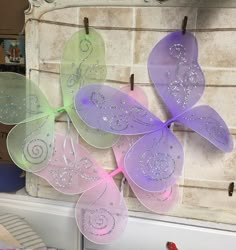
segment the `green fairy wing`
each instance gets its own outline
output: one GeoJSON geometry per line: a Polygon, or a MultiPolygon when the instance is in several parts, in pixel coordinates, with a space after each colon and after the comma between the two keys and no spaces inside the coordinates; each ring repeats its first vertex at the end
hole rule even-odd
{"type": "Polygon", "coordinates": [[[16,125],[9,133],[7,139],[7,146],[9,154],[16,165],[22,169],[26,171],[32,172],[36,172],[41,170],[46,167],[53,154],[54,140],[54,114],[51,115],[16,125]]]}
{"type": "Polygon", "coordinates": [[[102,38],[99,33],[94,30],[95,29],[89,28],[89,35],[85,35],[85,30],[81,30],[75,33],[68,41],[64,49],[62,59],[60,73],[61,87],[62,89],[64,105],[67,106],[73,103],[73,99],[75,94],[79,88],[85,85],[92,83],[104,82],[106,78],[105,51],[105,47],[104,42],[102,38]]]}
{"type": "Polygon", "coordinates": [[[34,172],[38,171],[47,166],[48,161],[51,159],[53,151],[54,137],[53,135],[54,131],[54,113],[42,91],[31,81],[24,76],[15,73],[11,73],[0,73],[0,122],[11,125],[17,124],[9,133],[7,139],[7,147],[10,156],[17,166],[26,171],[34,172]]]}
{"type": "Polygon", "coordinates": [[[67,43],[64,49],[62,58],[60,74],[61,85],[63,96],[64,105],[73,123],[81,137],[89,144],[98,148],[109,148],[118,140],[118,136],[102,132],[88,127],[78,116],[74,108],[74,97],[79,88],[90,83],[103,83],[106,78],[105,49],[104,41],[100,34],[95,29],[89,28],[89,35],[85,35],[85,30],[81,30],[73,35],[67,43]]]}
{"type": "Polygon", "coordinates": [[[5,124],[12,125],[36,119],[40,117],[46,116],[52,112],[52,110],[46,98],[42,92],[37,86],[24,76],[19,74],[7,72],[5,73],[0,73],[0,122],[5,124]]]}

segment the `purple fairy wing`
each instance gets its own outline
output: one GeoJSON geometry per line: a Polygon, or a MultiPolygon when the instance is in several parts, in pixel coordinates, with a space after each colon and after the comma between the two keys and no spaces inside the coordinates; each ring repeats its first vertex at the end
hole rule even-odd
{"type": "Polygon", "coordinates": [[[185,110],[193,106],[200,98],[204,92],[205,82],[203,73],[197,61],[198,59],[198,50],[197,41],[193,34],[187,32],[183,35],[181,31],[177,31],[168,35],[159,42],[157,44],[150,53],[148,61],[148,68],[150,77],[157,91],[170,110],[173,116],[175,116],[181,113],[185,110]]]}
{"type": "Polygon", "coordinates": [[[107,176],[105,180],[91,189],[85,192],[80,198],[76,206],[75,213],[77,224],[82,234],[89,240],[98,244],[107,244],[113,241],[119,237],[124,231],[126,227],[128,216],[128,211],[123,198],[113,179],[107,176]]]}
{"type": "Polygon", "coordinates": [[[136,142],[126,155],[125,160],[125,170],[132,181],[138,186],[142,189],[147,191],[154,192],[159,192],[164,190],[171,186],[175,183],[177,178],[181,175],[183,165],[183,161],[184,155],[182,146],[176,137],[172,133],[167,127],[162,129],[144,136],[136,142]]]}
{"type": "Polygon", "coordinates": [[[176,119],[176,121],[180,122],[193,130],[198,133],[222,151],[229,152],[233,150],[233,140],[228,128],[224,121],[216,111],[208,106],[204,105],[202,106],[198,106],[191,109],[186,112],[176,119]]]}
{"type": "Polygon", "coordinates": [[[135,100],[126,94],[116,89],[106,85],[89,85],[80,89],[77,93],[75,99],[75,107],[77,112],[83,121],[89,126],[93,128],[99,129],[109,133],[116,134],[129,135],[138,134],[142,134],[154,131],[163,124],[160,120],[135,100]]]}
{"type": "Polygon", "coordinates": [[[56,190],[62,193],[71,195],[81,193],[95,186],[100,183],[107,174],[103,168],[98,165],[91,155],[87,150],[77,143],[75,143],[64,135],[56,134],[54,144],[54,152],[52,157],[47,167],[40,171],[35,174],[43,178],[49,182],[56,190]]]}
{"type": "Polygon", "coordinates": [[[122,136],[116,145],[113,146],[113,152],[114,152],[117,164],[122,170],[131,188],[139,201],[148,209],[157,213],[164,213],[168,211],[173,208],[176,203],[178,202],[179,196],[179,192],[177,185],[174,185],[161,192],[151,192],[144,190],[139,187],[133,182],[131,180],[125,170],[124,165],[124,158],[126,153],[139,138],[138,136],[122,136]]]}

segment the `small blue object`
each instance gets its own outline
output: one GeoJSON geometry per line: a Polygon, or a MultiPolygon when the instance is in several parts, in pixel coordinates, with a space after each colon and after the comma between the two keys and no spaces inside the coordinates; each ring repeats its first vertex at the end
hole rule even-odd
{"type": "Polygon", "coordinates": [[[13,164],[0,164],[0,192],[14,192],[24,187],[25,185],[25,177],[22,177],[23,171],[15,165],[13,164]]]}

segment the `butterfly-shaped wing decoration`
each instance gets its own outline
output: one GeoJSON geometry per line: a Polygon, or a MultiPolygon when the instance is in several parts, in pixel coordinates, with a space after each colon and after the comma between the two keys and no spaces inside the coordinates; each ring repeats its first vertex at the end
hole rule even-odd
{"type": "Polygon", "coordinates": [[[75,97],[75,106],[76,110],[83,121],[90,126],[111,133],[123,135],[132,135],[145,134],[142,138],[138,140],[127,154],[125,161],[125,168],[131,180],[138,186],[143,189],[148,191],[159,192],[164,190],[175,183],[177,177],[181,174],[183,163],[183,150],[181,145],[178,140],[166,126],[158,118],[142,105],[125,93],[106,85],[94,85],[82,87],[75,97]]]}
{"type": "Polygon", "coordinates": [[[126,227],[128,216],[128,211],[121,193],[112,178],[106,172],[103,168],[99,166],[89,153],[80,145],[60,134],[56,134],[55,139],[55,147],[54,154],[48,166],[36,174],[46,179],[57,191],[67,194],[76,194],[83,193],[76,206],[75,213],[78,226],[83,235],[91,241],[101,244],[110,243],[121,235],[126,227]],[[65,140],[67,141],[65,146],[65,140]]]}
{"type": "Polygon", "coordinates": [[[104,41],[100,34],[94,29],[90,28],[89,35],[85,35],[85,30],[82,30],[74,34],[67,42],[63,52],[60,74],[60,80],[62,89],[64,106],[74,125],[81,137],[89,144],[99,148],[109,148],[117,141],[119,137],[115,135],[106,133],[89,127],[79,118],[75,111],[73,103],[74,103],[74,95],[80,87],[93,83],[97,83],[104,82],[106,78],[105,49],[104,41]]]}
{"type": "MultiPolygon", "coordinates": [[[[109,243],[119,237],[126,227],[127,219],[127,209],[124,203],[124,199],[118,189],[111,177],[102,169],[83,147],[78,144],[73,143],[73,139],[57,134],[55,138],[55,148],[53,157],[48,167],[37,174],[45,179],[55,188],[62,193],[69,194],[83,193],[76,206],[76,220],[81,232],[91,241],[98,243],[109,243]]],[[[156,212],[163,213],[170,209],[177,201],[178,195],[176,186],[170,187],[165,191],[158,193],[151,193],[141,189],[130,180],[124,168],[124,157],[133,144],[140,136],[125,137],[124,135],[113,148],[118,168],[118,170],[123,172],[128,180],[130,185],[140,201],[149,209],[156,212]]],[[[130,92],[126,87],[121,90],[131,95],[140,100],[144,106],[147,106],[147,98],[143,91],[136,87],[134,91],[130,92]]]]}
{"type": "Polygon", "coordinates": [[[54,113],[44,95],[37,86],[23,76],[15,73],[0,73],[0,83],[1,87],[0,96],[0,122],[10,125],[18,124],[9,132],[7,139],[7,147],[10,155],[15,164],[24,170],[32,172],[41,170],[52,156],[53,151],[54,129],[54,113]]]}
{"type": "Polygon", "coordinates": [[[185,125],[201,135],[222,151],[228,152],[233,150],[233,142],[232,137],[225,123],[218,113],[209,106],[192,107],[200,98],[204,92],[205,82],[203,73],[198,63],[198,52],[197,41],[193,34],[187,32],[183,35],[181,31],[177,31],[168,35],[158,42],[149,55],[148,64],[149,75],[157,91],[168,107],[174,117],[170,120],[179,122],[185,125]]]}
{"type": "Polygon", "coordinates": [[[74,94],[82,85],[91,83],[93,81],[99,81],[104,80],[106,73],[106,69],[104,59],[105,54],[104,43],[101,37],[95,30],[91,29],[90,35],[86,35],[84,30],[75,33],[67,43],[64,52],[61,67],[61,84],[64,102],[64,106],[54,110],[50,106],[42,91],[32,81],[21,75],[13,73],[0,73],[0,82],[1,86],[0,97],[0,121],[5,124],[17,124],[11,131],[8,136],[7,143],[8,150],[11,157],[15,164],[26,171],[35,172],[39,171],[45,167],[51,158],[53,152],[54,134],[54,118],[64,111],[67,111],[73,123],[82,136],[88,142],[102,148],[111,147],[118,138],[118,136],[110,135],[101,131],[91,129],[83,123],[74,110],[74,94]]]}
{"type": "MultiPolygon", "coordinates": [[[[81,232],[86,238],[93,242],[100,244],[106,244],[111,242],[118,238],[125,230],[128,218],[128,211],[122,194],[116,185],[111,175],[108,175],[103,168],[99,166],[89,153],[80,145],[63,135],[55,134],[55,146],[53,156],[48,166],[44,169],[36,174],[44,178],[57,190],[65,194],[82,194],[77,203],[75,210],[76,221],[81,232]]],[[[141,189],[130,180],[123,167],[124,156],[137,138],[138,137],[122,137],[118,144],[113,148],[119,170],[124,173],[128,181],[137,197],[142,203],[146,207],[154,212],[163,213],[169,210],[177,201],[178,195],[176,186],[170,187],[165,191],[158,193],[148,192],[141,189]]]]}

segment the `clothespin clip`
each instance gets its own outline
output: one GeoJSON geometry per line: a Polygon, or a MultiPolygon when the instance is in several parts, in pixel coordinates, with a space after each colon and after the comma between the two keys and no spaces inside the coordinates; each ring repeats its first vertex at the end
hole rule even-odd
{"type": "Polygon", "coordinates": [[[135,90],[134,89],[134,74],[131,74],[130,79],[130,83],[131,91],[135,90]]]}
{"type": "Polygon", "coordinates": [[[89,35],[89,21],[88,17],[84,17],[84,23],[86,35],[89,35]]]}
{"type": "Polygon", "coordinates": [[[184,35],[186,33],[186,29],[188,20],[188,18],[189,17],[185,16],[182,22],[182,34],[184,35]]]}
{"type": "Polygon", "coordinates": [[[234,188],[234,182],[231,182],[229,185],[228,190],[228,194],[229,196],[233,196],[234,188]]]}

